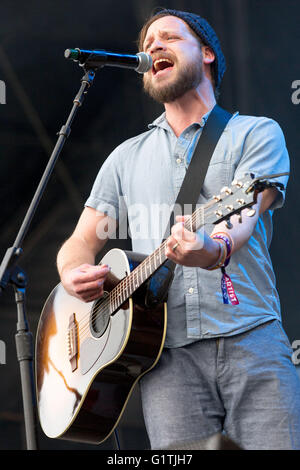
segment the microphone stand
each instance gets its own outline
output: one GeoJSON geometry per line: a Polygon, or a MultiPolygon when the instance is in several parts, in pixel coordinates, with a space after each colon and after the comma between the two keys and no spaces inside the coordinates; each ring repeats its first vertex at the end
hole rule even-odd
{"type": "Polygon", "coordinates": [[[22,247],[22,243],[27,233],[36,210],[47,185],[49,179],[54,169],[56,162],[66,140],[70,134],[71,130],[71,125],[78,109],[82,105],[84,98],[95,77],[95,72],[98,67],[89,68],[82,64],[85,73],[81,80],[81,86],[74,100],[72,109],[66,123],[62,127],[58,133],[58,139],[28,210],[12,247],[8,248],[0,266],[0,294],[9,285],[13,286],[15,294],[15,298],[17,310],[17,322],[16,326],[17,330],[15,337],[17,358],[19,363],[21,380],[23,404],[27,450],[38,450],[37,429],[37,420],[35,386],[34,375],[34,367],[33,363],[34,355],[33,339],[26,316],[26,307],[25,303],[26,295],[27,277],[25,272],[16,264],[23,252],[22,247]]]}

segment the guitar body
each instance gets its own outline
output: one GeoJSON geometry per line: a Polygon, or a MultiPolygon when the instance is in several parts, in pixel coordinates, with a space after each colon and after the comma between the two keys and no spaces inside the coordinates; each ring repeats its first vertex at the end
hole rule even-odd
{"type": "Polygon", "coordinates": [[[165,338],[167,309],[165,302],[159,301],[151,308],[145,306],[145,284],[110,316],[104,299],[146,256],[114,249],[106,253],[100,264],[107,264],[112,268],[104,285],[105,296],[97,302],[85,303],[67,293],[61,284],[57,285],[48,298],[41,314],[36,337],[36,380],[38,409],[41,426],[47,436],[97,444],[108,438],[118,424],[134,386],[140,378],[156,364],[161,354],[165,338]]]}

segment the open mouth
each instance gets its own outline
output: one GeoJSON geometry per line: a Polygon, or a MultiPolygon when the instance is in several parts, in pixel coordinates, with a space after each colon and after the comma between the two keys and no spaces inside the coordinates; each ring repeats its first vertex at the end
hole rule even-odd
{"type": "Polygon", "coordinates": [[[152,69],[152,73],[155,75],[160,74],[164,72],[168,71],[173,68],[174,64],[172,60],[165,58],[161,58],[154,61],[152,69]]]}

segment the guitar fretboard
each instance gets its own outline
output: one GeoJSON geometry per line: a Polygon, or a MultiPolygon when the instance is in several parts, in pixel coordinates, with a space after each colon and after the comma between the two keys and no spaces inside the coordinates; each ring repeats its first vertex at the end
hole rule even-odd
{"type": "MultiPolygon", "coordinates": [[[[110,292],[109,300],[111,313],[117,310],[123,303],[127,301],[138,288],[154,274],[156,270],[160,268],[167,259],[165,252],[167,244],[166,240],[161,243],[161,244],[152,254],[147,257],[127,276],[110,292]]],[[[188,219],[183,226],[189,231],[194,232],[204,225],[204,211],[211,207],[212,203],[210,201],[207,205],[199,207],[188,219]]]]}

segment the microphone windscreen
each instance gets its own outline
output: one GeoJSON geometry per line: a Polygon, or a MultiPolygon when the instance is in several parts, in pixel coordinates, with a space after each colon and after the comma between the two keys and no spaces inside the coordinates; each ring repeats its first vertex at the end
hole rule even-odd
{"type": "Polygon", "coordinates": [[[152,63],[153,65],[152,59],[150,55],[143,52],[136,53],[139,58],[139,64],[137,68],[135,69],[137,72],[142,74],[148,72],[152,67],[152,63]]]}

